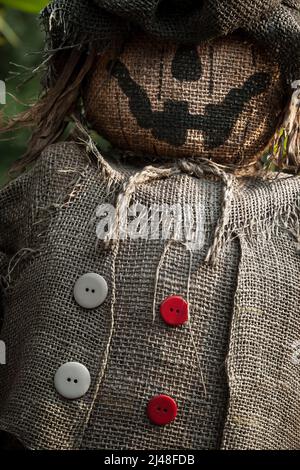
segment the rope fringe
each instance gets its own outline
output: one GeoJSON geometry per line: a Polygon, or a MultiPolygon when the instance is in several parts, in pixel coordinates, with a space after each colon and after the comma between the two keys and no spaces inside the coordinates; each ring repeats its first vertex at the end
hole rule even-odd
{"type": "Polygon", "coordinates": [[[116,215],[113,223],[105,237],[104,244],[106,249],[115,245],[120,238],[123,232],[123,221],[126,220],[126,216],[132,197],[138,186],[182,174],[187,174],[200,179],[208,175],[218,177],[224,182],[223,199],[220,217],[216,227],[212,245],[209,249],[206,257],[205,262],[209,264],[214,264],[225,243],[231,202],[233,198],[235,177],[227,173],[216,164],[206,159],[199,159],[199,163],[195,163],[184,160],[179,161],[170,166],[164,166],[160,167],[148,166],[141,171],[131,176],[124,182],[122,191],[118,194],[116,206],[116,215]]]}

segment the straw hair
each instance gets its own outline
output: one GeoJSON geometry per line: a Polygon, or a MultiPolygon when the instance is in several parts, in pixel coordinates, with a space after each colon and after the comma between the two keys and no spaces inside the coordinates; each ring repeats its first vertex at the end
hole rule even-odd
{"type": "Polygon", "coordinates": [[[80,112],[79,106],[80,104],[81,88],[84,80],[93,65],[95,56],[95,51],[88,54],[84,51],[74,49],[71,51],[63,51],[56,58],[56,63],[60,73],[54,85],[43,93],[42,97],[34,105],[24,112],[14,117],[7,122],[0,123],[0,133],[4,134],[16,130],[27,128],[31,129],[32,133],[26,153],[12,165],[11,172],[22,170],[36,160],[47,146],[58,141],[63,134],[73,113],[80,112]]]}

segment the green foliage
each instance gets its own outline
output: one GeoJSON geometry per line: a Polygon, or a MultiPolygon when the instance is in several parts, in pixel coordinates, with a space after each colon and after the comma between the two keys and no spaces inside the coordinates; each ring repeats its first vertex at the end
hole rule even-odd
{"type": "Polygon", "coordinates": [[[20,43],[20,40],[16,33],[15,34],[14,28],[6,19],[6,12],[7,8],[9,8],[28,13],[38,14],[42,9],[48,3],[47,0],[0,0],[0,47],[6,40],[15,47],[18,47],[20,43]]]}
{"type": "MultiPolygon", "coordinates": [[[[5,8],[5,22],[10,25],[15,34],[19,39],[18,45],[14,46],[11,41],[6,40],[0,47],[0,80],[5,80],[7,91],[7,105],[0,105],[0,111],[6,116],[13,116],[26,109],[26,105],[22,105],[22,103],[29,104],[37,100],[40,88],[39,78],[26,82],[31,70],[42,62],[43,40],[38,21],[37,16],[25,13],[15,9],[5,8]]],[[[4,183],[7,179],[7,170],[15,159],[20,157],[25,151],[29,134],[28,132],[14,132],[9,140],[0,135],[0,185],[4,183]]],[[[19,0],[19,3],[25,4],[34,3],[37,5],[48,3],[37,1],[33,2],[19,0]]],[[[7,4],[14,3],[7,0],[7,4]]],[[[0,0],[0,4],[5,2],[0,0]]]]}
{"type": "Polygon", "coordinates": [[[7,22],[4,15],[4,9],[0,10],[0,46],[4,44],[7,41],[11,44],[16,47],[19,45],[20,41],[18,37],[13,29],[7,22]]]}
{"type": "Polygon", "coordinates": [[[291,168],[288,161],[288,147],[289,137],[285,129],[281,128],[279,132],[275,136],[272,142],[260,159],[263,169],[267,171],[289,171],[291,168]]]}
{"type": "Polygon", "coordinates": [[[25,12],[30,13],[39,13],[39,12],[43,7],[47,5],[48,1],[42,0],[1,0],[0,3],[5,6],[25,12]]]}

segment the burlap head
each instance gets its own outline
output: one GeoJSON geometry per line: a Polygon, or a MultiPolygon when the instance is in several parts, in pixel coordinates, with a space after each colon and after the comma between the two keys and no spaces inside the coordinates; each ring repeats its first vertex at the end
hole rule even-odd
{"type": "Polygon", "coordinates": [[[161,42],[139,33],[127,42],[122,52],[117,55],[112,50],[100,56],[83,93],[87,117],[93,128],[106,137],[115,146],[146,154],[175,157],[192,156],[205,156],[220,162],[241,163],[251,159],[265,147],[277,127],[280,113],[284,106],[284,85],[279,66],[268,58],[263,50],[253,43],[236,36],[221,38],[196,46],[177,46],[169,42],[161,42]]]}

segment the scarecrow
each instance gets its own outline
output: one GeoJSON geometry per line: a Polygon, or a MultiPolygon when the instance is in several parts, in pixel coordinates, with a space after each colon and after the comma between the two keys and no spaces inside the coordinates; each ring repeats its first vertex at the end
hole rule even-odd
{"type": "Polygon", "coordinates": [[[300,361],[298,357],[300,334],[300,239],[299,222],[300,200],[299,160],[300,46],[300,2],[296,0],[204,0],[55,0],[40,14],[47,38],[42,97],[33,107],[4,127],[31,126],[32,134],[26,155],[14,166],[22,172],[0,191],[0,258],[2,323],[0,338],[7,347],[7,364],[0,367],[0,428],[4,434],[29,449],[300,449],[300,361]]]}

